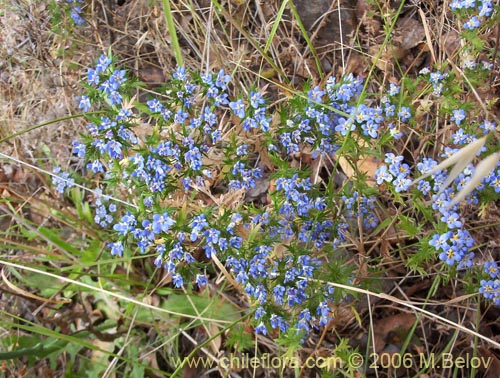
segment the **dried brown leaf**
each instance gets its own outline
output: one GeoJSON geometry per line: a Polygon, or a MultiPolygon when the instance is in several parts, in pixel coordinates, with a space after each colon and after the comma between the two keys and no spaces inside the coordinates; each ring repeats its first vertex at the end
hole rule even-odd
{"type": "MultiPolygon", "coordinates": [[[[375,156],[364,157],[362,156],[356,163],[357,171],[364,173],[367,177],[366,184],[371,187],[376,186],[376,181],[374,180],[375,172],[383,162],[375,156]]],[[[343,157],[339,157],[338,160],[339,164],[344,172],[348,178],[352,178],[356,175],[356,171],[348,160],[343,157]]]]}
{"type": "Polygon", "coordinates": [[[390,332],[394,332],[402,329],[406,331],[410,330],[417,318],[412,314],[398,314],[393,316],[392,316],[381,319],[377,321],[374,327],[374,337],[375,351],[378,353],[382,352],[386,344],[386,340],[390,332]]]}

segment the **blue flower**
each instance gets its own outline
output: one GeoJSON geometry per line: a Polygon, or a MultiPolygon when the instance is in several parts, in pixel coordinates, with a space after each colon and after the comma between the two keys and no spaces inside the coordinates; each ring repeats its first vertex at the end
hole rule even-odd
{"type": "Polygon", "coordinates": [[[444,214],[440,221],[442,221],[447,223],[447,225],[450,229],[463,227],[462,226],[462,222],[460,220],[460,215],[454,212],[450,212],[445,214],[444,214]]]}
{"type": "Polygon", "coordinates": [[[365,123],[364,122],[361,126],[363,131],[363,134],[369,136],[373,138],[377,138],[378,136],[378,130],[379,126],[375,122],[369,121],[365,123]]]}
{"type": "Polygon", "coordinates": [[[86,145],[81,143],[77,141],[73,141],[72,144],[73,148],[72,153],[77,156],[77,157],[82,158],[85,156],[86,150],[86,145]]]}
{"type": "Polygon", "coordinates": [[[330,320],[334,319],[331,315],[331,310],[327,302],[325,301],[321,301],[316,310],[317,315],[321,316],[320,317],[320,321],[319,322],[320,326],[326,326],[330,320]]]}
{"type": "Polygon", "coordinates": [[[341,135],[346,136],[349,132],[354,131],[356,127],[355,126],[352,119],[350,118],[346,120],[346,119],[342,117],[338,119],[338,124],[335,128],[335,131],[341,133],[341,135]]]}
{"type": "Polygon", "coordinates": [[[434,84],[437,84],[441,81],[448,77],[448,75],[449,74],[445,73],[444,74],[439,71],[435,71],[437,72],[430,73],[429,83],[430,82],[434,84]]]}
{"type": "Polygon", "coordinates": [[[201,274],[197,274],[196,277],[196,282],[199,288],[203,287],[208,284],[208,280],[206,276],[201,274]]]}
{"type": "Polygon", "coordinates": [[[239,156],[247,155],[248,153],[248,146],[247,144],[243,144],[245,145],[238,146],[236,150],[236,155],[239,156]]]}
{"type": "Polygon", "coordinates": [[[190,239],[191,241],[195,241],[204,229],[208,227],[208,222],[207,224],[206,218],[204,214],[200,214],[199,216],[195,216],[191,224],[191,232],[190,239]]]}
{"type": "Polygon", "coordinates": [[[231,81],[231,77],[230,75],[226,75],[224,69],[221,69],[218,74],[216,80],[215,85],[219,88],[223,90],[227,89],[227,84],[231,81]]]}
{"type": "Polygon", "coordinates": [[[480,128],[483,129],[485,134],[489,133],[489,132],[497,130],[496,129],[496,123],[492,121],[486,120],[484,120],[482,124],[479,125],[480,128]]]}
{"type": "Polygon", "coordinates": [[[53,168],[53,172],[58,176],[52,176],[52,183],[57,186],[56,187],[56,191],[61,194],[64,193],[65,188],[69,188],[73,187],[75,182],[74,179],[69,177],[69,173],[67,172],[61,172],[61,167],[57,166],[53,168]]]}
{"type": "Polygon", "coordinates": [[[118,121],[123,120],[128,120],[131,115],[132,117],[132,113],[130,109],[122,108],[121,108],[118,113],[116,117],[117,122],[118,121]]]}
{"type": "Polygon", "coordinates": [[[273,292],[274,300],[277,305],[283,305],[284,297],[286,290],[287,289],[283,286],[281,285],[277,285],[273,288],[273,292]]]}
{"type": "Polygon", "coordinates": [[[457,124],[455,125],[460,125],[465,118],[466,117],[465,112],[463,109],[460,109],[456,110],[456,109],[452,111],[453,113],[453,115],[450,119],[450,120],[455,122],[457,124]]]}
{"type": "Polygon", "coordinates": [[[400,111],[398,113],[398,118],[399,116],[402,122],[407,122],[411,117],[410,107],[401,107],[400,111]]]}
{"type": "Polygon", "coordinates": [[[390,83],[390,87],[389,92],[388,92],[390,96],[394,96],[398,94],[400,91],[400,86],[398,86],[392,83],[390,83]]]}
{"type": "Polygon", "coordinates": [[[265,102],[261,94],[257,92],[252,92],[254,91],[250,92],[250,102],[251,106],[255,109],[259,108],[259,106],[265,103],[265,102]]]}
{"type": "Polygon", "coordinates": [[[500,281],[498,280],[481,280],[480,282],[481,288],[480,286],[479,292],[483,294],[483,296],[487,299],[492,299],[492,300],[499,297],[500,281]]]}
{"type": "Polygon", "coordinates": [[[310,322],[312,318],[309,310],[308,309],[304,309],[299,313],[298,317],[299,321],[297,325],[297,326],[299,330],[303,330],[307,332],[309,332],[310,328],[309,322],[310,322]]]}
{"type": "Polygon", "coordinates": [[[153,198],[152,196],[148,196],[143,199],[143,203],[146,208],[148,208],[152,206],[153,204],[153,198]]]}
{"type": "Polygon", "coordinates": [[[117,242],[107,244],[109,245],[107,246],[111,248],[111,255],[116,256],[122,257],[124,249],[124,247],[121,241],[117,241],[117,242]]]}
{"type": "Polygon", "coordinates": [[[489,184],[490,187],[494,188],[495,192],[496,193],[500,193],[500,170],[498,170],[496,176],[493,176],[490,181],[489,184]]]}
{"type": "Polygon", "coordinates": [[[268,331],[267,332],[267,328],[263,322],[260,322],[256,328],[255,326],[255,332],[256,334],[260,334],[267,335],[268,331]]]}
{"type": "Polygon", "coordinates": [[[79,109],[83,109],[84,112],[88,112],[91,106],[90,98],[89,97],[84,95],[79,98],[79,103],[78,107],[79,109]]]}
{"type": "Polygon", "coordinates": [[[99,71],[89,68],[87,72],[87,81],[89,85],[95,86],[99,85],[100,81],[99,71]]]}
{"type": "Polygon", "coordinates": [[[244,118],[245,116],[245,107],[244,103],[242,99],[237,100],[239,101],[229,103],[229,107],[233,110],[234,114],[235,114],[240,118],[244,118]]]}
{"type": "Polygon", "coordinates": [[[117,159],[121,159],[123,156],[121,143],[120,143],[115,140],[110,140],[106,145],[106,151],[109,155],[112,158],[117,159]]]}
{"type": "MultiPolygon", "coordinates": [[[[395,112],[396,106],[388,102],[384,104],[384,110],[386,117],[390,117],[394,116],[395,112]]],[[[393,125],[391,124],[389,125],[393,127],[393,125]]]]}
{"type": "Polygon", "coordinates": [[[484,263],[484,269],[485,273],[489,274],[492,279],[495,279],[500,278],[500,270],[497,263],[493,261],[494,262],[488,262],[488,261],[484,263]]]}
{"type": "Polygon", "coordinates": [[[404,191],[405,191],[408,189],[412,182],[411,180],[405,178],[404,175],[399,175],[394,181],[393,183],[395,187],[395,191],[398,193],[404,191]]]}
{"type": "Polygon", "coordinates": [[[118,91],[114,90],[112,90],[108,95],[108,100],[109,98],[110,105],[117,105],[121,104],[123,100],[122,96],[118,91]]]}
{"type": "Polygon", "coordinates": [[[180,274],[176,273],[172,275],[172,281],[174,285],[176,288],[180,288],[182,287],[184,283],[183,278],[180,274]]]}
{"type": "Polygon", "coordinates": [[[480,17],[490,17],[493,11],[493,5],[492,0],[482,0],[481,2],[481,6],[480,11],[478,15],[480,17]]]}
{"type": "Polygon", "coordinates": [[[129,232],[134,230],[137,222],[135,216],[133,215],[129,212],[128,212],[121,218],[120,222],[114,225],[113,229],[118,232],[119,235],[125,235],[129,232]]]}
{"type": "Polygon", "coordinates": [[[204,231],[203,236],[204,236],[207,243],[212,244],[217,244],[219,239],[220,233],[220,231],[216,229],[212,228],[208,229],[209,230],[204,231]]]}
{"type": "Polygon", "coordinates": [[[101,123],[99,127],[100,132],[101,131],[105,131],[114,127],[117,126],[117,122],[116,121],[112,121],[110,118],[106,117],[101,117],[101,123]]]}
{"type": "Polygon", "coordinates": [[[153,217],[153,222],[152,227],[153,231],[155,234],[159,234],[161,232],[167,232],[175,223],[175,221],[171,218],[169,216],[167,212],[161,215],[159,214],[154,214],[153,217]]]}
{"type": "Polygon", "coordinates": [[[232,236],[229,241],[229,245],[233,248],[237,249],[241,248],[243,241],[243,240],[241,237],[237,236],[232,236]]]}
{"type": "Polygon", "coordinates": [[[317,103],[322,103],[323,101],[323,97],[325,93],[325,91],[321,90],[319,86],[316,86],[316,87],[308,92],[308,96],[309,100],[310,100],[317,103]]]}
{"type": "Polygon", "coordinates": [[[463,257],[462,253],[454,246],[452,246],[441,252],[439,256],[440,260],[445,261],[447,265],[451,266],[456,264],[456,263],[461,261],[463,257]]]}
{"type": "Polygon", "coordinates": [[[148,106],[150,111],[154,113],[158,113],[162,111],[163,107],[163,106],[158,99],[155,98],[146,102],[148,106]]]}
{"type": "Polygon", "coordinates": [[[403,156],[397,156],[393,153],[387,153],[385,154],[386,158],[385,157],[384,162],[390,165],[396,165],[402,162],[404,158],[403,156]]]}
{"type": "Polygon", "coordinates": [[[389,173],[386,165],[382,165],[376,170],[375,175],[374,177],[378,185],[381,185],[384,181],[386,182],[390,182],[393,180],[393,176],[389,173]]]}
{"type": "Polygon", "coordinates": [[[82,11],[80,6],[76,6],[72,8],[70,14],[72,19],[75,24],[76,25],[80,26],[84,24],[85,22],[85,21],[81,15],[81,13],[82,11]]]}
{"type": "Polygon", "coordinates": [[[260,308],[259,306],[255,312],[254,316],[256,320],[257,320],[263,317],[267,313],[263,307],[261,305],[260,308]]]}
{"type": "Polygon", "coordinates": [[[192,170],[199,171],[202,167],[202,156],[198,147],[194,146],[190,146],[190,149],[186,152],[184,156],[185,160],[189,165],[192,170]]]}
{"type": "Polygon", "coordinates": [[[423,174],[424,174],[432,170],[432,168],[436,166],[438,164],[434,159],[428,158],[423,158],[422,161],[417,164],[417,169],[423,174]]]}
{"type": "Polygon", "coordinates": [[[96,67],[96,72],[99,73],[104,72],[112,62],[110,58],[103,54],[101,54],[101,55],[98,59],[98,63],[96,67]]]}
{"type": "Polygon", "coordinates": [[[275,314],[272,314],[270,317],[270,323],[272,328],[275,329],[279,328],[281,332],[286,332],[289,326],[288,325],[288,324],[282,317],[275,314]]]}
{"type": "Polygon", "coordinates": [[[463,25],[464,29],[473,30],[479,27],[481,23],[477,16],[473,16],[463,25]]]}
{"type": "Polygon", "coordinates": [[[176,70],[173,75],[173,78],[176,79],[183,81],[187,80],[187,72],[186,68],[182,67],[177,67],[176,70]]]}
{"type": "Polygon", "coordinates": [[[262,283],[259,282],[257,286],[256,286],[254,290],[253,295],[259,302],[261,304],[262,304],[266,303],[267,299],[267,291],[262,283]]]}

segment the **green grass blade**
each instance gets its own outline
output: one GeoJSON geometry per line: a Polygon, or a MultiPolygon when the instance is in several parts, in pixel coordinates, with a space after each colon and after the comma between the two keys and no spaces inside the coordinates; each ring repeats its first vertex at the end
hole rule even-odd
{"type": "Polygon", "coordinates": [[[246,39],[262,56],[269,65],[288,83],[289,81],[286,74],[281,69],[274,61],[274,59],[269,56],[250,33],[244,29],[242,25],[231,17],[221,4],[216,0],[212,0],[212,2],[217,9],[246,39]]]}
{"type": "Polygon", "coordinates": [[[169,0],[163,0],[164,13],[166,22],[168,27],[169,33],[171,39],[172,49],[173,49],[177,64],[180,67],[184,67],[184,63],[181,50],[177,36],[175,24],[170,5],[169,0]]]}
{"type": "Polygon", "coordinates": [[[289,2],[290,9],[297,22],[299,28],[306,43],[314,58],[317,69],[320,76],[321,80],[324,78],[324,74],[319,58],[313,45],[302,22],[299,14],[293,2],[289,2]]]}
{"type": "Polygon", "coordinates": [[[264,49],[264,52],[266,55],[274,38],[282,18],[285,8],[289,1],[285,0],[282,4],[276,16],[276,18],[270,33],[268,40],[264,49]]]}
{"type": "Polygon", "coordinates": [[[76,118],[80,118],[89,115],[93,115],[104,114],[106,111],[97,111],[93,112],[83,113],[67,116],[50,120],[34,126],[29,127],[25,129],[21,130],[1,139],[0,138],[0,143],[2,143],[16,137],[37,129],[52,124],[76,118]]]}

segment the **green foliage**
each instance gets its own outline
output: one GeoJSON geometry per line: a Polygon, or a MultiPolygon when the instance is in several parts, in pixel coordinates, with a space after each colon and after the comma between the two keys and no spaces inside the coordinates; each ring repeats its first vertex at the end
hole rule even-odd
{"type": "MultiPolygon", "coordinates": [[[[258,94],[258,84],[239,92],[239,84],[222,83],[227,73],[189,73],[179,68],[157,98],[150,97],[148,103],[130,102],[145,85],[128,77],[115,57],[102,55],[96,68],[98,83],[85,83],[86,94],[80,98],[80,107],[85,109],[84,96],[95,111],[84,111],[87,120],[96,130],[81,136],[85,174],[55,177],[54,183],[64,206],[46,211],[52,223],[37,225],[25,219],[1,234],[12,238],[0,244],[12,251],[38,251],[34,261],[38,271],[3,268],[13,287],[27,287],[39,298],[65,298],[50,301],[50,316],[65,312],[66,300],[82,301],[87,307],[72,321],[53,327],[36,324],[11,313],[1,313],[7,333],[0,338],[3,349],[0,359],[12,362],[20,357],[31,367],[44,358],[55,371],[60,355],[68,355],[67,373],[98,377],[111,367],[121,376],[140,377],[159,372],[144,361],[144,352],[164,346],[167,365],[180,355],[180,336],[204,335],[188,355],[194,356],[212,340],[222,338],[224,347],[239,353],[259,348],[261,337],[275,338],[279,356],[289,360],[303,357],[305,340],[334,319],[336,305],[350,305],[361,323],[355,305],[362,289],[369,293],[381,293],[390,268],[385,260],[402,262],[409,271],[435,277],[429,296],[436,294],[439,287],[459,278],[469,294],[490,277],[479,267],[473,268],[471,237],[463,217],[465,207],[445,208],[468,182],[475,179],[473,164],[455,173],[456,162],[422,179],[435,165],[419,168],[420,157],[453,158],[466,145],[488,133],[482,157],[498,153],[498,133],[486,128],[483,110],[468,93],[486,84],[491,72],[476,62],[439,62],[426,74],[402,77],[396,94],[392,86],[371,94],[375,65],[371,67],[366,82],[349,75],[328,78],[318,87],[310,78],[299,91],[288,87],[290,99],[277,107],[264,98],[256,106],[251,96],[258,94]],[[430,107],[423,112],[432,120],[425,126],[413,106],[419,101],[428,101],[430,107]],[[248,194],[241,200],[226,200],[239,190],[248,194]],[[66,190],[70,178],[93,192],[77,187],[66,190]],[[362,168],[365,161],[378,161],[376,170],[362,168]],[[456,174],[448,190],[444,187],[447,175],[456,174]],[[134,142],[141,127],[146,127],[145,136],[134,142]],[[375,184],[383,166],[389,173],[375,184]],[[267,189],[252,199],[260,184],[267,189]],[[228,96],[223,101],[212,93],[228,96]]],[[[284,74],[268,55],[288,6],[323,78],[322,66],[292,1],[281,4],[264,49],[249,35],[247,40],[279,74],[284,74]]],[[[322,368],[321,375],[355,377],[362,369],[351,362],[359,353],[340,335],[332,354],[345,363],[336,371],[322,368]]],[[[468,205],[479,205],[482,214],[500,197],[494,183],[495,165],[467,197],[468,205]]],[[[462,30],[461,37],[467,45],[457,52],[457,57],[493,56],[479,30],[462,30]]],[[[382,46],[389,45],[404,2],[399,9],[386,8],[380,1],[367,2],[379,8],[385,39],[382,46]]],[[[182,67],[183,54],[170,1],[161,2],[175,58],[182,67]]],[[[53,31],[69,38],[74,26],[69,26],[68,7],[51,1],[53,31]]],[[[228,13],[221,4],[212,2],[219,18],[228,13]]],[[[472,16],[471,10],[456,13],[461,22],[472,16]]],[[[49,123],[44,123],[4,138],[1,142],[49,123]]],[[[12,212],[19,204],[2,200],[12,212]]],[[[407,345],[414,336],[415,326],[407,336],[407,345]]],[[[183,363],[172,374],[181,372],[183,363]]]]}
{"type": "Polygon", "coordinates": [[[238,353],[249,351],[255,345],[255,341],[253,340],[253,336],[246,328],[246,324],[235,325],[228,333],[228,335],[225,341],[225,346],[238,353]]]}

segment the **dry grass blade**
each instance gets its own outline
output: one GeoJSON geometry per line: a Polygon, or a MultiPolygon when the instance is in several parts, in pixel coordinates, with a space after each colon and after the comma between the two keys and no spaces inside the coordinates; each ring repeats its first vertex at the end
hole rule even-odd
{"type": "Polygon", "coordinates": [[[28,292],[16,286],[11,282],[10,282],[5,274],[5,268],[2,268],[1,273],[2,279],[3,281],[7,286],[9,288],[14,292],[22,296],[39,301],[46,303],[57,304],[64,304],[71,303],[72,301],[68,299],[60,300],[56,300],[48,298],[41,297],[37,295],[28,292]]]}
{"type": "MultiPolygon", "coordinates": [[[[62,177],[58,175],[33,165],[11,156],[4,154],[0,152],[0,157],[10,160],[30,168],[38,172],[43,173],[54,178],[56,178],[62,181],[68,182],[68,179],[62,177]]],[[[138,206],[120,199],[110,196],[106,196],[110,199],[119,203],[138,209],[138,206]]],[[[93,190],[77,183],[71,183],[76,187],[80,188],[97,196],[101,195],[93,190]]]]}
{"type": "MultiPolygon", "coordinates": [[[[371,296],[390,301],[391,302],[396,303],[420,313],[428,318],[453,327],[456,329],[468,334],[479,338],[500,349],[500,343],[492,339],[450,320],[407,302],[391,295],[383,293],[378,293],[355,287],[332,282],[320,281],[321,283],[347,290],[371,296]]],[[[299,277],[302,279],[309,279],[306,277],[299,277]]]]}
{"type": "Polygon", "coordinates": [[[483,160],[479,163],[471,179],[453,199],[448,205],[448,208],[450,208],[457,204],[481,184],[482,180],[495,168],[497,164],[500,159],[500,153],[494,153],[483,160]]]}
{"type": "Polygon", "coordinates": [[[58,279],[67,283],[69,283],[95,291],[105,295],[117,298],[133,304],[159,312],[165,313],[176,316],[217,323],[224,324],[230,324],[231,322],[225,320],[201,317],[191,315],[172,311],[148,304],[127,296],[109,291],[96,286],[94,286],[68,278],[54,274],[38,269],[3,260],[0,260],[0,264],[14,268],[24,270],[58,279]]]}
{"type": "Polygon", "coordinates": [[[458,165],[462,169],[453,169],[446,182],[440,189],[441,193],[458,175],[474,158],[484,145],[486,141],[487,137],[485,136],[471,143],[454,154],[417,179],[412,182],[413,185],[421,180],[426,178],[453,165],[458,165]]]}

